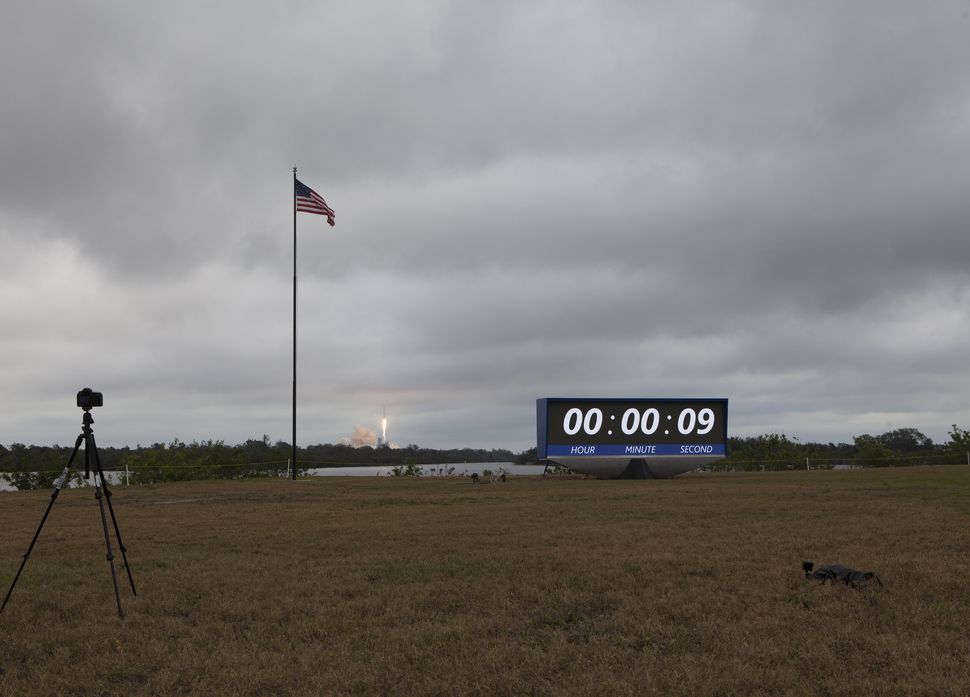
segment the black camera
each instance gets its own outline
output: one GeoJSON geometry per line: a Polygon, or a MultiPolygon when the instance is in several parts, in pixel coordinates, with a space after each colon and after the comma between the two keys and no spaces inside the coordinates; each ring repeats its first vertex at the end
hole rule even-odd
{"type": "Polygon", "coordinates": [[[85,410],[88,410],[94,407],[103,407],[103,394],[100,392],[96,392],[89,388],[85,388],[77,393],[77,406],[85,410]]]}

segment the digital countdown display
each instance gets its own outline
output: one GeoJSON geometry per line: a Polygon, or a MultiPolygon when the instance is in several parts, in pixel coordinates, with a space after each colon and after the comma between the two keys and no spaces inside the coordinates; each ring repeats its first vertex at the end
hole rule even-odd
{"type": "Polygon", "coordinates": [[[698,399],[690,398],[619,399],[607,398],[543,398],[537,400],[537,454],[540,459],[599,458],[658,458],[701,456],[717,458],[726,456],[728,400],[723,398],[698,399]]]}

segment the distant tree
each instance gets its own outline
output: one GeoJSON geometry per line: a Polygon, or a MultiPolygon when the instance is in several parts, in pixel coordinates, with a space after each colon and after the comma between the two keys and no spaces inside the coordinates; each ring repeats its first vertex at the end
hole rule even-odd
{"type": "Polygon", "coordinates": [[[786,469],[799,466],[803,461],[803,446],[797,442],[797,438],[790,438],[783,434],[776,433],[740,439],[731,439],[729,446],[729,456],[725,464],[731,467],[739,467],[745,469],[786,469]]]}
{"type": "Polygon", "coordinates": [[[875,439],[896,453],[903,454],[911,454],[932,451],[934,447],[933,441],[915,428],[902,428],[887,432],[877,437],[875,439]]]}
{"type": "Polygon", "coordinates": [[[953,423],[951,432],[949,432],[950,440],[948,447],[951,452],[970,452],[970,431],[961,428],[953,423]]]}
{"type": "Polygon", "coordinates": [[[854,439],[856,448],[856,460],[861,464],[867,467],[884,467],[894,464],[894,453],[879,437],[875,437],[868,434],[864,434],[854,439]]]}

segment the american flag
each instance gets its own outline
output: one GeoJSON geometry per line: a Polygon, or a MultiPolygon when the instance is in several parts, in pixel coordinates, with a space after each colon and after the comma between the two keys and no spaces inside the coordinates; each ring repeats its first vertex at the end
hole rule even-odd
{"type": "Polygon", "coordinates": [[[319,214],[327,216],[329,225],[335,226],[335,215],[334,211],[319,194],[298,180],[295,180],[295,198],[297,211],[319,214]]]}

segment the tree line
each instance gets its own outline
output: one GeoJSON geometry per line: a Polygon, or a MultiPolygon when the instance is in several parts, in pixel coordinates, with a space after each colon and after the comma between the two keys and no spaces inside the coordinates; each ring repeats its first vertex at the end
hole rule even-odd
{"type": "MultiPolygon", "coordinates": [[[[970,432],[953,424],[948,443],[936,444],[916,428],[900,428],[876,436],[865,434],[855,437],[852,443],[802,443],[784,434],[768,434],[751,437],[728,437],[728,456],[706,467],[717,471],[758,471],[815,468],[830,468],[841,465],[871,467],[953,463],[966,462],[970,448],[970,432]]],[[[536,448],[517,455],[515,463],[524,464],[536,461],[536,448]]]]}
{"type": "MultiPolygon", "coordinates": [[[[863,434],[854,438],[852,443],[802,443],[781,433],[741,438],[729,437],[727,457],[707,467],[713,470],[768,470],[829,468],[841,465],[873,467],[965,462],[970,450],[970,431],[953,424],[948,443],[938,444],[915,428],[901,428],[878,435],[863,434]]],[[[126,471],[132,484],[195,479],[274,477],[283,475],[288,471],[291,445],[283,441],[272,442],[265,434],[262,439],[251,439],[237,446],[215,440],[187,443],[178,440],[131,448],[98,447],[99,460],[104,471],[126,471]]],[[[535,447],[517,454],[505,449],[431,449],[412,444],[403,448],[318,444],[297,449],[298,471],[314,468],[358,466],[384,466],[406,468],[421,464],[457,464],[469,462],[485,462],[527,464],[537,462],[535,447]]],[[[72,452],[72,447],[15,444],[6,447],[0,444],[0,476],[19,489],[50,488],[62,471],[72,452]]],[[[78,453],[72,468],[74,480],[80,480],[84,467],[84,451],[78,453]]]]}
{"type": "Polygon", "coordinates": [[[744,438],[729,438],[727,457],[708,468],[716,470],[820,469],[841,466],[875,467],[937,464],[966,462],[970,448],[970,432],[954,424],[949,433],[949,442],[938,444],[915,428],[900,428],[877,435],[863,434],[854,438],[852,443],[802,443],[783,434],[773,434],[744,438]]]}
{"type": "MultiPolygon", "coordinates": [[[[106,471],[127,471],[131,483],[146,483],[195,479],[273,477],[286,474],[292,452],[291,445],[283,441],[272,442],[265,434],[262,439],[251,439],[240,445],[230,445],[220,440],[161,443],[144,446],[118,448],[98,446],[97,451],[102,468],[106,471]]],[[[511,450],[462,448],[441,450],[409,445],[403,448],[318,444],[297,449],[297,469],[356,466],[398,466],[476,462],[513,462],[517,457],[511,450]]],[[[0,475],[20,490],[51,487],[69,459],[74,447],[15,444],[6,447],[0,444],[0,475]]],[[[73,479],[79,480],[85,467],[83,448],[72,465],[73,479]]]]}

